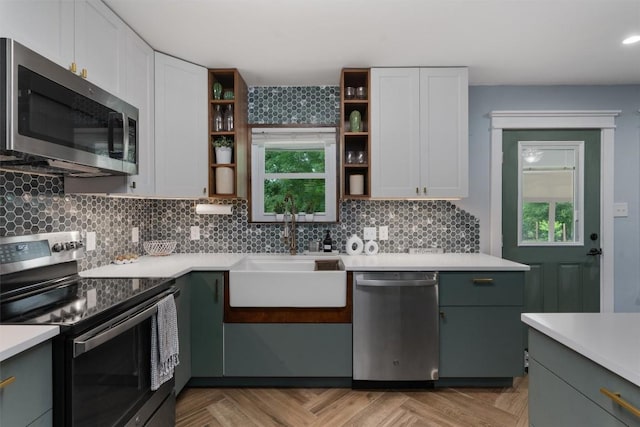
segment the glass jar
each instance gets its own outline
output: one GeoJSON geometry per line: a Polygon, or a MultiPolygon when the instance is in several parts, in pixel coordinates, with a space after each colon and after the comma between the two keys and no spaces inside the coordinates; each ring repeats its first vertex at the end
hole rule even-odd
{"type": "Polygon", "coordinates": [[[220,105],[216,105],[215,108],[213,115],[213,129],[216,133],[217,132],[223,131],[223,115],[221,110],[220,109],[220,105]]]}
{"type": "Polygon", "coordinates": [[[233,107],[232,105],[228,105],[226,110],[224,114],[224,130],[227,131],[233,131],[234,127],[233,107]]]}

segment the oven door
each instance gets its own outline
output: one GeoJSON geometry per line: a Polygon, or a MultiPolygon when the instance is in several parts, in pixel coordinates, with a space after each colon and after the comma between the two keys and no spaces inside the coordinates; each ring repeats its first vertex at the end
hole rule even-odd
{"type": "MultiPolygon", "coordinates": [[[[157,311],[157,302],[167,294],[163,294],[135,311],[123,314],[108,325],[97,328],[71,340],[73,354],[70,360],[70,379],[68,375],[65,426],[96,426],[145,425],[154,413],[166,406],[174,406],[173,380],[163,384],[157,391],[151,391],[151,318],[157,311]]],[[[167,427],[174,425],[174,418],[165,419],[167,427]]],[[[174,293],[176,289],[170,289],[167,293],[174,293]]]]}

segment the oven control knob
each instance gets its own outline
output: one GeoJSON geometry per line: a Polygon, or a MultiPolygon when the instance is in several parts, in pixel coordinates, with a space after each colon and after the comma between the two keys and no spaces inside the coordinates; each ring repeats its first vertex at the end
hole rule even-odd
{"type": "Polygon", "coordinates": [[[53,252],[60,252],[64,250],[64,245],[61,243],[55,243],[51,248],[53,252]]]}

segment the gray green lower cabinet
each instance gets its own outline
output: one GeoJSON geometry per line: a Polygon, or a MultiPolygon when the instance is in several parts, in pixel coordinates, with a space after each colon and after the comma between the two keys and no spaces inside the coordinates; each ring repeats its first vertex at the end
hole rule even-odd
{"type": "Polygon", "coordinates": [[[223,373],[223,338],[224,274],[220,272],[192,272],[189,278],[191,293],[191,373],[192,378],[205,377],[221,377],[223,373]]]}
{"type": "Polygon", "coordinates": [[[3,387],[0,393],[0,426],[52,426],[52,420],[53,393],[52,384],[52,359],[51,344],[49,341],[38,345],[14,356],[0,363],[0,382],[14,376],[14,382],[3,387]]]}
{"type": "Polygon", "coordinates": [[[628,381],[534,329],[529,329],[529,336],[529,420],[532,426],[566,426],[599,427],[640,426],[640,419],[632,414],[600,392],[601,387],[616,393],[620,393],[620,397],[635,407],[640,409],[640,388],[628,381]]]}
{"type": "Polygon", "coordinates": [[[177,279],[175,285],[180,290],[180,294],[176,302],[176,308],[178,320],[179,356],[180,363],[176,368],[174,373],[175,377],[175,391],[177,395],[184,387],[191,377],[191,289],[190,282],[191,274],[187,274],[177,279]]]}
{"type": "Polygon", "coordinates": [[[352,324],[224,324],[224,348],[225,352],[224,375],[231,377],[352,377],[352,324]]]}
{"type": "Polygon", "coordinates": [[[503,378],[509,380],[516,376],[522,376],[524,372],[522,324],[520,320],[523,304],[524,272],[443,272],[440,276],[439,290],[440,312],[440,364],[439,375],[441,379],[480,379],[503,378]]]}

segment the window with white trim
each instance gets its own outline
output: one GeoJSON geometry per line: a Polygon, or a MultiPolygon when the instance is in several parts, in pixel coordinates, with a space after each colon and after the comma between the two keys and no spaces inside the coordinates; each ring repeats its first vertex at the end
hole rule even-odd
{"type": "Polygon", "coordinates": [[[519,185],[518,222],[518,246],[579,245],[583,243],[584,177],[584,141],[519,141],[518,146],[519,185]]]}
{"type": "Polygon", "coordinates": [[[275,213],[277,203],[283,201],[286,194],[291,193],[296,203],[296,212],[314,213],[314,222],[334,222],[338,219],[336,214],[337,202],[337,171],[336,128],[254,128],[252,132],[251,161],[251,204],[252,222],[277,222],[275,213]],[[312,208],[314,212],[306,212],[312,208]]]}

